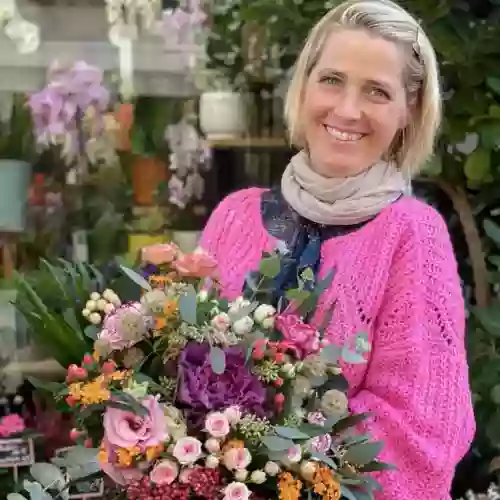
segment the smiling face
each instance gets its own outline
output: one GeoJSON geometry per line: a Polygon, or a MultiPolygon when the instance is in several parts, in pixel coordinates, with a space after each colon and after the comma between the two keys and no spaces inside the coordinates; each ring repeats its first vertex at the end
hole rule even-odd
{"type": "Polygon", "coordinates": [[[395,43],[372,35],[365,30],[342,29],[329,35],[319,59],[308,78],[304,89],[301,114],[303,129],[313,168],[322,175],[329,177],[348,177],[361,173],[386,155],[400,129],[406,126],[409,118],[408,103],[404,83],[405,54],[395,43]]]}

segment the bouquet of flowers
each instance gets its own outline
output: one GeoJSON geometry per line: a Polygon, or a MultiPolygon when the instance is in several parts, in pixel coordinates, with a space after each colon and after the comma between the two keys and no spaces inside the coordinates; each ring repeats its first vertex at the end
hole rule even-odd
{"type": "MultiPolygon", "coordinates": [[[[80,365],[69,365],[65,383],[49,385],[56,398],[68,406],[78,424],[71,434],[77,445],[95,449],[101,469],[129,500],[164,499],[172,500],[325,499],[371,499],[379,486],[369,473],[391,467],[376,459],[384,445],[357,431],[357,425],[369,416],[349,413],[346,382],[341,364],[364,362],[364,356],[371,348],[363,333],[344,346],[331,345],[323,337],[324,329],[307,322],[324,290],[331,284],[333,273],[314,283],[311,269],[298,276],[298,287],[288,292],[275,308],[270,303],[284,258],[278,251],[264,255],[257,271],[250,275],[244,295],[228,301],[221,293],[216,263],[204,252],[181,254],[176,247],[168,244],[146,248],[143,253],[144,264],[137,272],[123,266],[122,271],[143,289],[139,301],[124,303],[112,289],[93,292],[81,313],[90,323],[84,333],[95,338],[94,351],[85,356],[80,365]]],[[[326,326],[332,315],[327,314],[323,322],[326,326]]]]}

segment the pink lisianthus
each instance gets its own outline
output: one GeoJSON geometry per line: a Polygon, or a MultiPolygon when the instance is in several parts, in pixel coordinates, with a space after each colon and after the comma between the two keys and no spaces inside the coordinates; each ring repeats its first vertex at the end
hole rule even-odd
{"type": "Polygon", "coordinates": [[[162,407],[154,396],[147,396],[140,402],[147,410],[147,415],[141,416],[135,414],[131,412],[109,407],[107,408],[103,419],[105,439],[110,445],[121,448],[128,448],[137,446],[142,450],[147,447],[159,445],[167,439],[165,416],[162,407]]]}
{"type": "Polygon", "coordinates": [[[175,481],[179,474],[179,465],[175,462],[171,460],[166,459],[158,462],[153,469],[150,474],[150,478],[152,482],[162,485],[167,484],[171,484],[175,481]]]}
{"type": "Polygon", "coordinates": [[[146,247],[142,249],[141,253],[141,257],[143,261],[157,266],[170,263],[177,257],[179,250],[177,246],[173,244],[167,243],[162,244],[157,244],[146,247]]]}
{"type": "Polygon", "coordinates": [[[0,437],[8,437],[22,432],[26,429],[24,419],[20,415],[16,414],[10,414],[0,419],[0,437]]]}
{"type": "Polygon", "coordinates": [[[320,346],[318,331],[312,326],[303,322],[297,314],[287,313],[277,316],[275,324],[276,328],[283,335],[283,340],[280,342],[281,346],[294,351],[299,359],[303,359],[309,355],[317,352],[320,346]]]}
{"type": "Polygon", "coordinates": [[[173,266],[179,274],[186,277],[205,278],[214,278],[217,270],[217,264],[213,258],[204,252],[200,251],[182,255],[173,262],[173,266]]]}

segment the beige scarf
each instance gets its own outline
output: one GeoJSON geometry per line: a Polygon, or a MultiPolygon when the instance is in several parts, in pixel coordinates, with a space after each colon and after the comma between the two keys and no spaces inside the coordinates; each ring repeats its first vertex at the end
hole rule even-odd
{"type": "Polygon", "coordinates": [[[377,163],[367,170],[353,177],[341,178],[325,178],[312,170],[309,163],[309,157],[305,151],[301,151],[292,158],[283,175],[281,184],[283,196],[287,202],[298,214],[311,221],[326,225],[351,225],[367,221],[372,218],[402,195],[411,191],[410,185],[394,164],[383,161],[377,163]]]}

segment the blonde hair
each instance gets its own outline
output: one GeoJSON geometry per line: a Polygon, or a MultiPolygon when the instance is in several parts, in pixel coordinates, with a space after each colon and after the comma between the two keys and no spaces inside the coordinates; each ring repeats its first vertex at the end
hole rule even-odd
{"type": "Polygon", "coordinates": [[[308,78],[318,61],[328,36],[336,29],[343,28],[365,29],[373,34],[394,42],[405,49],[408,55],[405,79],[406,90],[409,102],[414,102],[414,110],[409,124],[395,140],[391,153],[397,161],[398,165],[407,176],[412,177],[419,172],[433,152],[435,139],[441,122],[441,100],[438,67],[435,52],[428,38],[415,18],[403,9],[389,0],[348,0],[331,10],[313,27],[297,60],[286,96],[285,105],[285,120],[287,124],[291,144],[302,149],[306,146],[304,132],[301,127],[301,111],[304,91],[308,78]]]}

